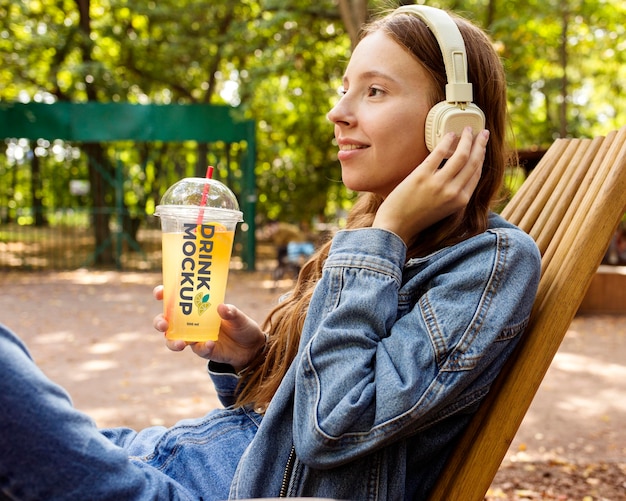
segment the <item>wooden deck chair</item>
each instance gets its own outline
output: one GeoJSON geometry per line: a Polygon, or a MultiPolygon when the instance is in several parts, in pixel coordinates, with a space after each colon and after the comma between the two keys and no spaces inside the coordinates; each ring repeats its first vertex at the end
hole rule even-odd
{"type": "Polygon", "coordinates": [[[557,139],[501,214],[535,238],[542,254],[542,275],[529,326],[516,351],[496,380],[490,392],[455,448],[429,499],[433,501],[478,501],[483,499],[579,306],[600,263],[626,207],[626,126],[605,136],[592,139],[557,139]]]}

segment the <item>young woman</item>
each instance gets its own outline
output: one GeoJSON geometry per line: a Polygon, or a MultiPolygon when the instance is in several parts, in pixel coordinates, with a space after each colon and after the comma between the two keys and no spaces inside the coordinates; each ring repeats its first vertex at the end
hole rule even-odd
{"type": "MultiPolygon", "coordinates": [[[[0,398],[4,411],[0,420],[0,489],[12,499],[235,499],[280,496],[313,496],[340,499],[424,499],[443,465],[452,443],[467,423],[526,326],[539,279],[540,257],[531,238],[488,210],[500,188],[505,167],[506,85],[502,66],[486,35],[467,21],[455,18],[466,45],[470,81],[474,84],[474,101],[485,113],[486,129],[446,135],[430,154],[425,143],[425,117],[432,105],[443,100],[446,72],[438,42],[420,18],[398,10],[366,27],[345,71],[343,96],[327,116],[334,123],[344,184],[362,193],[347,225],[305,265],[293,292],[271,312],[262,328],[233,305],[221,305],[222,327],[219,341],[191,345],[196,354],[210,359],[209,370],[225,408],[198,419],[184,421],[171,428],[96,430],[89,419],[72,408],[68,396],[38,371],[20,342],[8,331],[0,330],[0,398]]],[[[168,322],[159,315],[154,326],[164,332],[168,322]]],[[[184,343],[167,342],[171,350],[184,349],[184,343]]]]}

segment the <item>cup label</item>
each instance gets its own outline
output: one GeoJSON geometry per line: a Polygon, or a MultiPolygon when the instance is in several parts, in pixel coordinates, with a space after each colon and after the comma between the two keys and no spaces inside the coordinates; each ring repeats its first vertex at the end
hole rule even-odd
{"type": "Polygon", "coordinates": [[[213,251],[215,231],[215,225],[198,225],[190,223],[185,223],[184,228],[182,249],[183,258],[181,262],[181,279],[179,291],[179,305],[183,314],[188,315],[192,314],[194,305],[196,306],[198,315],[202,315],[210,306],[211,280],[211,269],[213,261],[213,251]]]}

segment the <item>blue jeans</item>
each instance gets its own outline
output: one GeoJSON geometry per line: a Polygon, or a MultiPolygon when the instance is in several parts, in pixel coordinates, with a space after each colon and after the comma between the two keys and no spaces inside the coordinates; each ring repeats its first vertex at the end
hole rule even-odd
{"type": "Polygon", "coordinates": [[[171,428],[153,427],[137,432],[126,428],[99,430],[91,418],[73,408],[69,395],[46,377],[34,363],[23,343],[12,333],[0,324],[0,488],[1,492],[16,500],[179,500],[211,500],[226,499],[239,459],[255,434],[261,417],[242,409],[213,411],[202,418],[181,421],[171,428]]]}

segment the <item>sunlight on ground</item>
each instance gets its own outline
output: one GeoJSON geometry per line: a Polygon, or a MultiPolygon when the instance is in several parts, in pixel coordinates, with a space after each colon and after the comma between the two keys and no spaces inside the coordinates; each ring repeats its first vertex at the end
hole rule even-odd
{"type": "Polygon", "coordinates": [[[617,390],[607,389],[595,393],[587,397],[579,396],[572,396],[559,403],[558,407],[566,411],[574,412],[580,417],[596,418],[606,416],[609,411],[618,410],[626,413],[626,401],[624,401],[624,392],[617,390]]]}
{"type": "Polygon", "coordinates": [[[585,372],[592,375],[604,378],[610,383],[617,380],[626,380],[626,365],[620,365],[612,363],[601,362],[593,358],[581,354],[563,353],[558,352],[555,356],[552,364],[555,368],[565,372],[578,373],[585,372]]]}
{"type": "MultiPolygon", "coordinates": [[[[91,360],[78,365],[79,370],[84,371],[90,372],[97,371],[105,371],[114,369],[118,367],[118,363],[112,360],[91,360]]],[[[81,380],[77,373],[76,380],[81,380]]]]}
{"type": "Polygon", "coordinates": [[[106,342],[104,343],[98,343],[91,346],[88,350],[89,353],[96,354],[109,354],[119,350],[122,348],[120,344],[116,343],[106,342]]]}
{"type": "Polygon", "coordinates": [[[67,331],[58,331],[44,334],[40,334],[31,341],[32,344],[37,344],[41,345],[50,344],[66,343],[75,341],[75,336],[73,332],[67,331]]]}
{"type": "Polygon", "coordinates": [[[66,280],[73,283],[81,285],[99,285],[117,281],[129,284],[152,284],[157,285],[160,281],[160,273],[149,273],[143,272],[139,273],[133,272],[126,272],[122,273],[115,271],[98,271],[83,269],[72,271],[55,273],[60,280],[66,280]]]}

